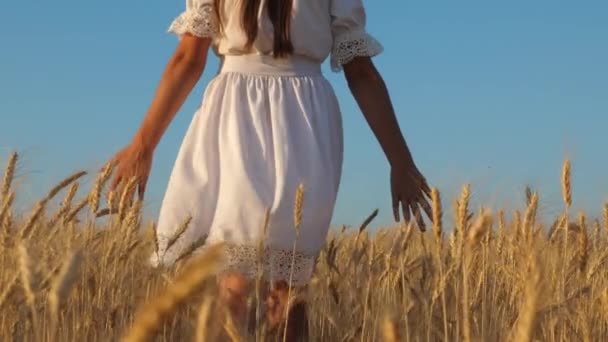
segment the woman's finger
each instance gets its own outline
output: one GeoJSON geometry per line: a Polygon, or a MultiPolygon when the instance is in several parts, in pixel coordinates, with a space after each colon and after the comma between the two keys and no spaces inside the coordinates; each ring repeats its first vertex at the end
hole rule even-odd
{"type": "Polygon", "coordinates": [[[422,207],[426,214],[428,218],[432,220],[433,215],[431,206],[430,205],[427,199],[422,195],[421,195],[418,201],[419,205],[422,207]]]}
{"type": "Polygon", "coordinates": [[[417,224],[421,232],[425,232],[426,231],[426,227],[421,215],[420,212],[418,205],[417,206],[415,202],[412,206],[415,218],[417,222],[417,224]]]}
{"type": "Polygon", "coordinates": [[[399,212],[399,200],[397,196],[393,190],[391,188],[392,203],[393,213],[395,221],[398,222],[400,221],[399,212]]]}
{"type": "Polygon", "coordinates": [[[423,176],[420,176],[420,184],[421,188],[424,193],[429,198],[431,198],[431,192],[432,192],[426,180],[423,176]]]}
{"type": "Polygon", "coordinates": [[[117,189],[122,182],[123,178],[119,171],[114,177],[112,182],[109,188],[112,191],[116,192],[117,189]]]}
{"type": "Polygon", "coordinates": [[[143,201],[144,199],[145,192],[148,179],[148,175],[145,175],[144,177],[143,175],[138,185],[138,196],[140,201],[143,201]]]}
{"type": "Polygon", "coordinates": [[[411,218],[410,215],[410,208],[409,201],[401,201],[402,210],[404,219],[404,223],[409,224],[411,218]]]}

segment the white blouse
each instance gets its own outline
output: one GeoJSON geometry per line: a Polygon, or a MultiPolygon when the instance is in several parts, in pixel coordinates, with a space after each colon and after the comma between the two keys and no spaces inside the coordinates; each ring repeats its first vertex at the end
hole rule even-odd
{"type": "MultiPolygon", "coordinates": [[[[321,63],[330,55],[332,71],[340,72],[342,66],[358,56],[375,56],[383,51],[382,45],[365,30],[366,15],[362,0],[293,0],[293,8],[291,22],[291,38],[295,55],[308,57],[321,63]]],[[[212,0],[186,0],[186,10],[174,20],[168,31],[181,36],[186,33],[199,37],[208,37],[213,39],[213,48],[218,55],[239,55],[251,53],[270,55],[273,49],[273,26],[266,12],[266,0],[261,0],[260,12],[258,16],[259,27],[258,34],[251,51],[245,51],[244,47],[247,40],[245,33],[241,27],[241,19],[240,2],[233,0],[225,0],[221,10],[223,27],[220,34],[212,0]]]]}

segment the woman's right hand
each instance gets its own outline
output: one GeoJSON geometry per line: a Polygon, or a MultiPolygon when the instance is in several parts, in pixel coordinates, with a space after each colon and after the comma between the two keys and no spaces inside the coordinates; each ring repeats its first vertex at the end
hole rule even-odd
{"type": "Polygon", "coordinates": [[[135,179],[136,185],[127,196],[128,199],[132,199],[137,189],[139,199],[143,200],[149,175],[151,169],[153,157],[153,151],[140,144],[133,142],[115,155],[111,161],[112,165],[116,168],[112,182],[111,181],[110,191],[121,194],[124,190],[123,188],[131,179],[135,179]]]}

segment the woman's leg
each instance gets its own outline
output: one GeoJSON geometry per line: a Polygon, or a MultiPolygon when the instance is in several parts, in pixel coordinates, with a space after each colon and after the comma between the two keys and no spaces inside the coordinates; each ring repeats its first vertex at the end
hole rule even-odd
{"type": "Polygon", "coordinates": [[[219,291],[220,299],[227,308],[236,324],[243,326],[247,321],[248,316],[247,305],[247,300],[251,289],[248,280],[243,276],[237,273],[231,273],[219,276],[219,291]]]}
{"type": "MultiPolygon", "coordinates": [[[[305,293],[306,288],[291,288],[291,302],[289,302],[290,289],[286,281],[280,281],[275,283],[270,288],[266,283],[263,287],[263,292],[266,299],[265,303],[266,318],[268,326],[274,333],[275,336],[282,337],[286,329],[286,341],[308,341],[308,324],[306,304],[299,294],[305,293]]],[[[220,298],[222,302],[228,309],[231,316],[235,323],[242,327],[246,327],[251,312],[247,306],[247,301],[252,289],[252,283],[245,277],[237,273],[231,273],[220,276],[219,283],[220,298]]]]}
{"type": "Polygon", "coordinates": [[[291,288],[291,301],[289,300],[290,294],[290,289],[286,281],[275,282],[270,290],[267,299],[267,319],[270,326],[280,338],[286,332],[286,341],[308,341],[308,323],[306,305],[305,300],[299,296],[305,292],[306,288],[291,288]]]}

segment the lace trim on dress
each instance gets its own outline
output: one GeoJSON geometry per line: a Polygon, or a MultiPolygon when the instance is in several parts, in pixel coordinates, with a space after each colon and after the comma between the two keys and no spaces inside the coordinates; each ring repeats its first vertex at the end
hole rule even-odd
{"type": "Polygon", "coordinates": [[[338,72],[342,70],[343,65],[348,63],[356,57],[360,56],[373,57],[383,52],[383,46],[373,37],[365,31],[354,31],[336,37],[333,46],[331,61],[331,67],[333,71],[338,72]]]}
{"type": "Polygon", "coordinates": [[[218,24],[212,4],[204,4],[199,7],[201,8],[187,10],[175,19],[170,26],[168,31],[182,37],[185,33],[189,33],[195,36],[202,38],[208,37],[213,38],[218,34],[218,24]]]}
{"type": "MultiPolygon", "coordinates": [[[[271,281],[284,281],[289,284],[291,278],[291,285],[297,287],[304,286],[308,284],[313,273],[316,259],[317,257],[300,252],[266,247],[259,255],[257,247],[246,245],[224,244],[224,258],[219,269],[219,274],[226,273],[236,272],[250,279],[256,279],[261,272],[264,278],[271,281]],[[294,270],[292,275],[292,265],[294,270]]],[[[197,253],[204,251],[204,246],[197,251],[197,253]]]]}

